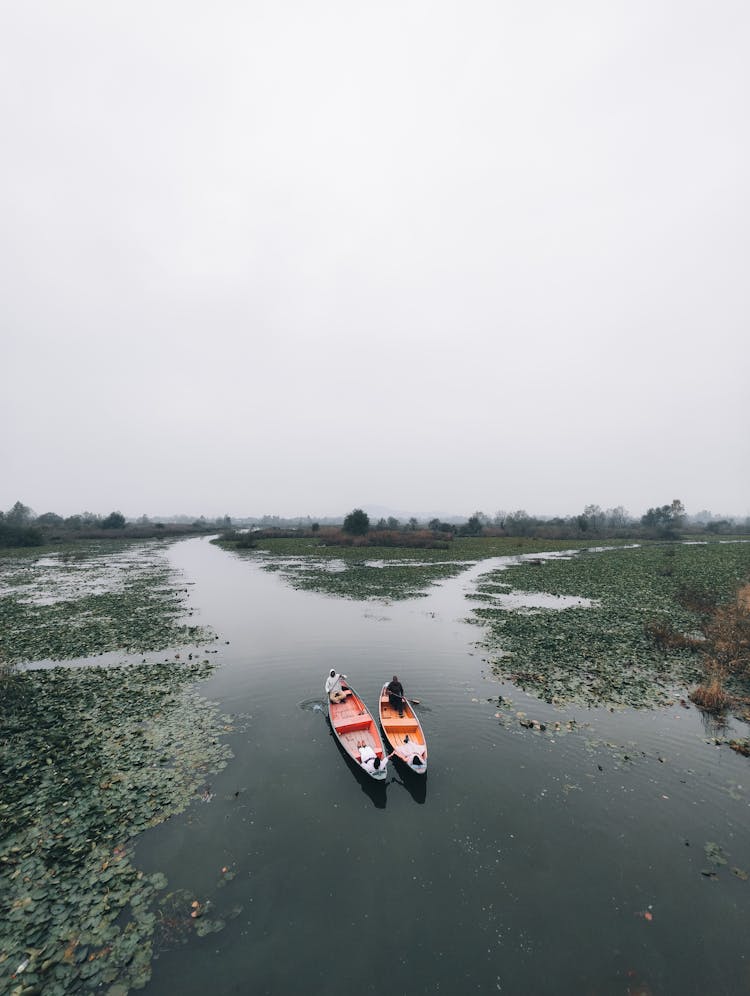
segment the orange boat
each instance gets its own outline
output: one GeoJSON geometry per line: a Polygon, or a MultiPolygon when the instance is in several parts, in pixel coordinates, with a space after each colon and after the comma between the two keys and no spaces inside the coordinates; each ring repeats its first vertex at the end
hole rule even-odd
{"type": "Polygon", "coordinates": [[[333,701],[327,693],[328,715],[333,731],[346,753],[371,777],[377,780],[385,780],[387,773],[387,762],[380,734],[375,721],[362,700],[346,680],[341,686],[345,697],[340,701],[333,701]]]}
{"type": "Polygon", "coordinates": [[[402,710],[391,707],[386,683],[381,690],[379,708],[380,722],[386,737],[397,757],[413,771],[422,774],[426,773],[427,765],[427,755],[426,740],[420,722],[412,705],[405,697],[401,700],[402,710]]]}

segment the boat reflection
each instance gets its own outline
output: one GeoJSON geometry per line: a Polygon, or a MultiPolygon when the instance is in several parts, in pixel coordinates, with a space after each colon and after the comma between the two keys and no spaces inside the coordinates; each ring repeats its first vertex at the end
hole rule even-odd
{"type": "Polygon", "coordinates": [[[405,788],[417,804],[424,804],[426,800],[427,775],[417,774],[403,762],[393,760],[390,762],[393,766],[390,782],[405,788]]]}

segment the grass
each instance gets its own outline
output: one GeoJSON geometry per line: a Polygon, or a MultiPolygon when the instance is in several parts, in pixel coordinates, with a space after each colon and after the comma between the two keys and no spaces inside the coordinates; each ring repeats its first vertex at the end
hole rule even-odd
{"type": "Polygon", "coordinates": [[[725,676],[714,670],[706,675],[705,679],[690,693],[689,698],[704,711],[714,714],[722,714],[732,703],[732,698],[725,689],[725,676]]]}

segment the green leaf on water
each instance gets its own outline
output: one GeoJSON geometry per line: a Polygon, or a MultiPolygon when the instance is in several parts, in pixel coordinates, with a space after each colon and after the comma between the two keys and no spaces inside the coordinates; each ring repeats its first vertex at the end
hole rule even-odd
{"type": "Polygon", "coordinates": [[[727,864],[727,858],[721,847],[716,842],[707,842],[704,846],[704,850],[708,861],[713,865],[717,867],[722,866],[727,864]]]}
{"type": "Polygon", "coordinates": [[[203,917],[195,921],[195,933],[201,937],[221,931],[225,926],[225,922],[220,919],[212,919],[203,917]]]}

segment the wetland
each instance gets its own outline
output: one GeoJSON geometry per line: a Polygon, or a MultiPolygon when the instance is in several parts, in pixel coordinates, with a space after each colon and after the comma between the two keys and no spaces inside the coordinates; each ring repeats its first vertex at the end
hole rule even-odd
{"type": "Polygon", "coordinates": [[[700,676],[700,651],[655,643],[648,625],[658,622],[699,638],[701,619],[679,599],[687,587],[727,600],[750,575],[750,544],[664,545],[573,551],[563,542],[464,540],[447,550],[358,550],[276,539],[242,552],[193,538],[175,543],[86,544],[3,557],[0,563],[3,678],[0,979],[10,992],[199,993],[345,993],[355,984],[366,991],[645,994],[750,993],[743,925],[750,910],[747,759],[727,745],[749,734],[740,709],[717,719],[694,708],[687,695],[700,676]],[[331,666],[345,672],[372,705],[383,680],[396,672],[419,705],[431,756],[426,780],[392,765],[385,785],[370,784],[339,753],[323,715],[322,682],[331,666]],[[396,982],[384,965],[400,966],[396,982]]]}

